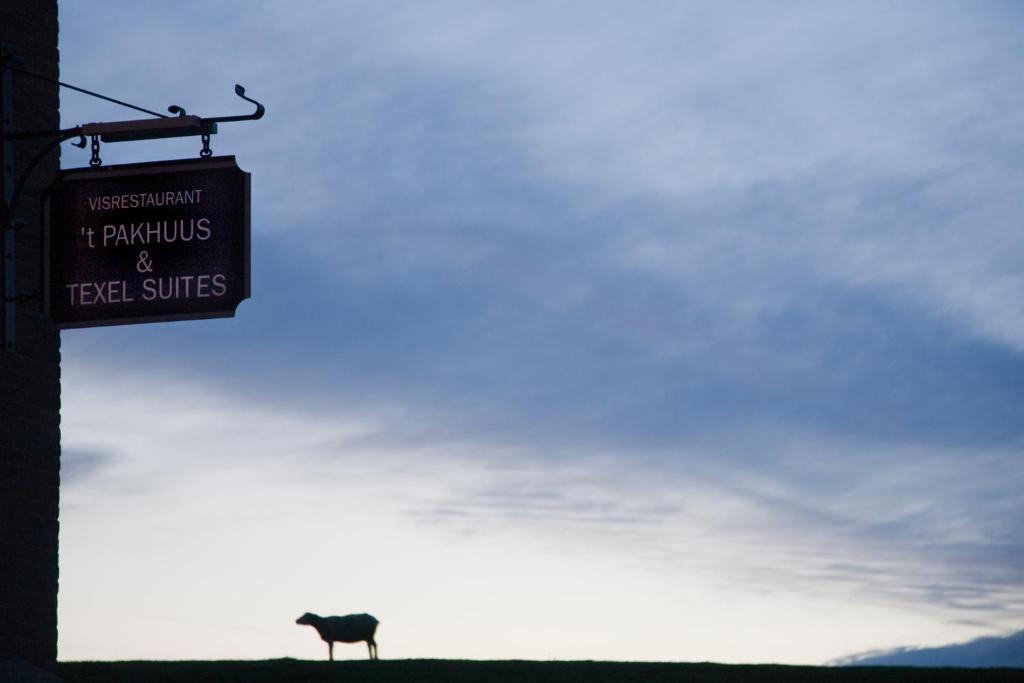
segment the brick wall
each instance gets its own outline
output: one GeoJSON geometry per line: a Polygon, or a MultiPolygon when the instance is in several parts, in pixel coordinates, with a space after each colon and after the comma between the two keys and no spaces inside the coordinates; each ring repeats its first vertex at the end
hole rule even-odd
{"type": "MultiPolygon", "coordinates": [[[[0,341],[0,657],[19,656],[44,667],[53,666],[57,645],[58,528],[60,360],[59,336],[41,311],[40,297],[19,305],[16,320],[17,352],[8,354],[0,341]]],[[[22,68],[56,79],[58,75],[57,0],[0,0],[0,41],[23,59],[22,68]]],[[[58,167],[59,152],[55,150],[37,167],[17,212],[29,224],[16,237],[16,274],[19,294],[40,290],[40,193],[52,180],[58,167]]],[[[59,125],[57,87],[15,73],[14,130],[56,129],[59,125]]],[[[18,175],[45,142],[18,141],[15,160],[18,175]]]]}

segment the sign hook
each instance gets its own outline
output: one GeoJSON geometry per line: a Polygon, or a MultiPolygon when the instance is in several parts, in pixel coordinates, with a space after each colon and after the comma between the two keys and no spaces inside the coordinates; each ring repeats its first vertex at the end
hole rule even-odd
{"type": "Polygon", "coordinates": [[[90,166],[97,167],[101,165],[102,161],[99,155],[100,151],[99,135],[91,135],[91,153],[90,166]]]}
{"type": "Polygon", "coordinates": [[[250,120],[256,120],[262,118],[265,113],[265,107],[257,101],[245,95],[245,89],[241,84],[236,84],[234,88],[235,94],[241,98],[256,105],[256,110],[252,114],[232,116],[204,118],[203,123],[215,123],[250,120]]]}

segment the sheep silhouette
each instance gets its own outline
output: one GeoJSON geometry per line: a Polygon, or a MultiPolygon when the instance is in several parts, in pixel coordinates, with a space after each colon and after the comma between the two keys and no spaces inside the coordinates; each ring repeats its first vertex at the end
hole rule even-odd
{"type": "Polygon", "coordinates": [[[377,645],[374,639],[374,635],[379,622],[375,617],[365,613],[336,616],[323,617],[307,612],[297,619],[296,623],[300,625],[309,625],[314,627],[323,641],[327,643],[329,648],[329,659],[333,661],[333,646],[335,642],[353,643],[363,641],[367,643],[370,659],[374,660],[378,659],[377,650],[377,645]]]}

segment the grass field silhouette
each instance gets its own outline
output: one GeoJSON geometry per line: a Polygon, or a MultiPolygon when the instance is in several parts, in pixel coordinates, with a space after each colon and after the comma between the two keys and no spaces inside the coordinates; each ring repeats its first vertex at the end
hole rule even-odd
{"type": "Polygon", "coordinates": [[[731,665],[708,663],[681,663],[572,661],[398,660],[319,662],[289,659],[256,661],[180,661],[64,662],[58,663],[57,672],[67,683],[314,683],[343,680],[370,683],[630,683],[735,683],[828,683],[832,682],[857,683],[915,682],[1008,683],[1024,680],[1024,670],[891,667],[831,667],[768,665],[731,665]]]}

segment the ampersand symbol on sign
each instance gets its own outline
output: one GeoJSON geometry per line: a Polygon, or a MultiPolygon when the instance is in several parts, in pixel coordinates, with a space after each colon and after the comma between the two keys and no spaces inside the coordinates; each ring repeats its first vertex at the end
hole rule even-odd
{"type": "Polygon", "coordinates": [[[152,260],[150,259],[147,251],[144,250],[139,253],[139,259],[136,266],[138,272],[143,273],[152,272],[153,267],[152,260]]]}

